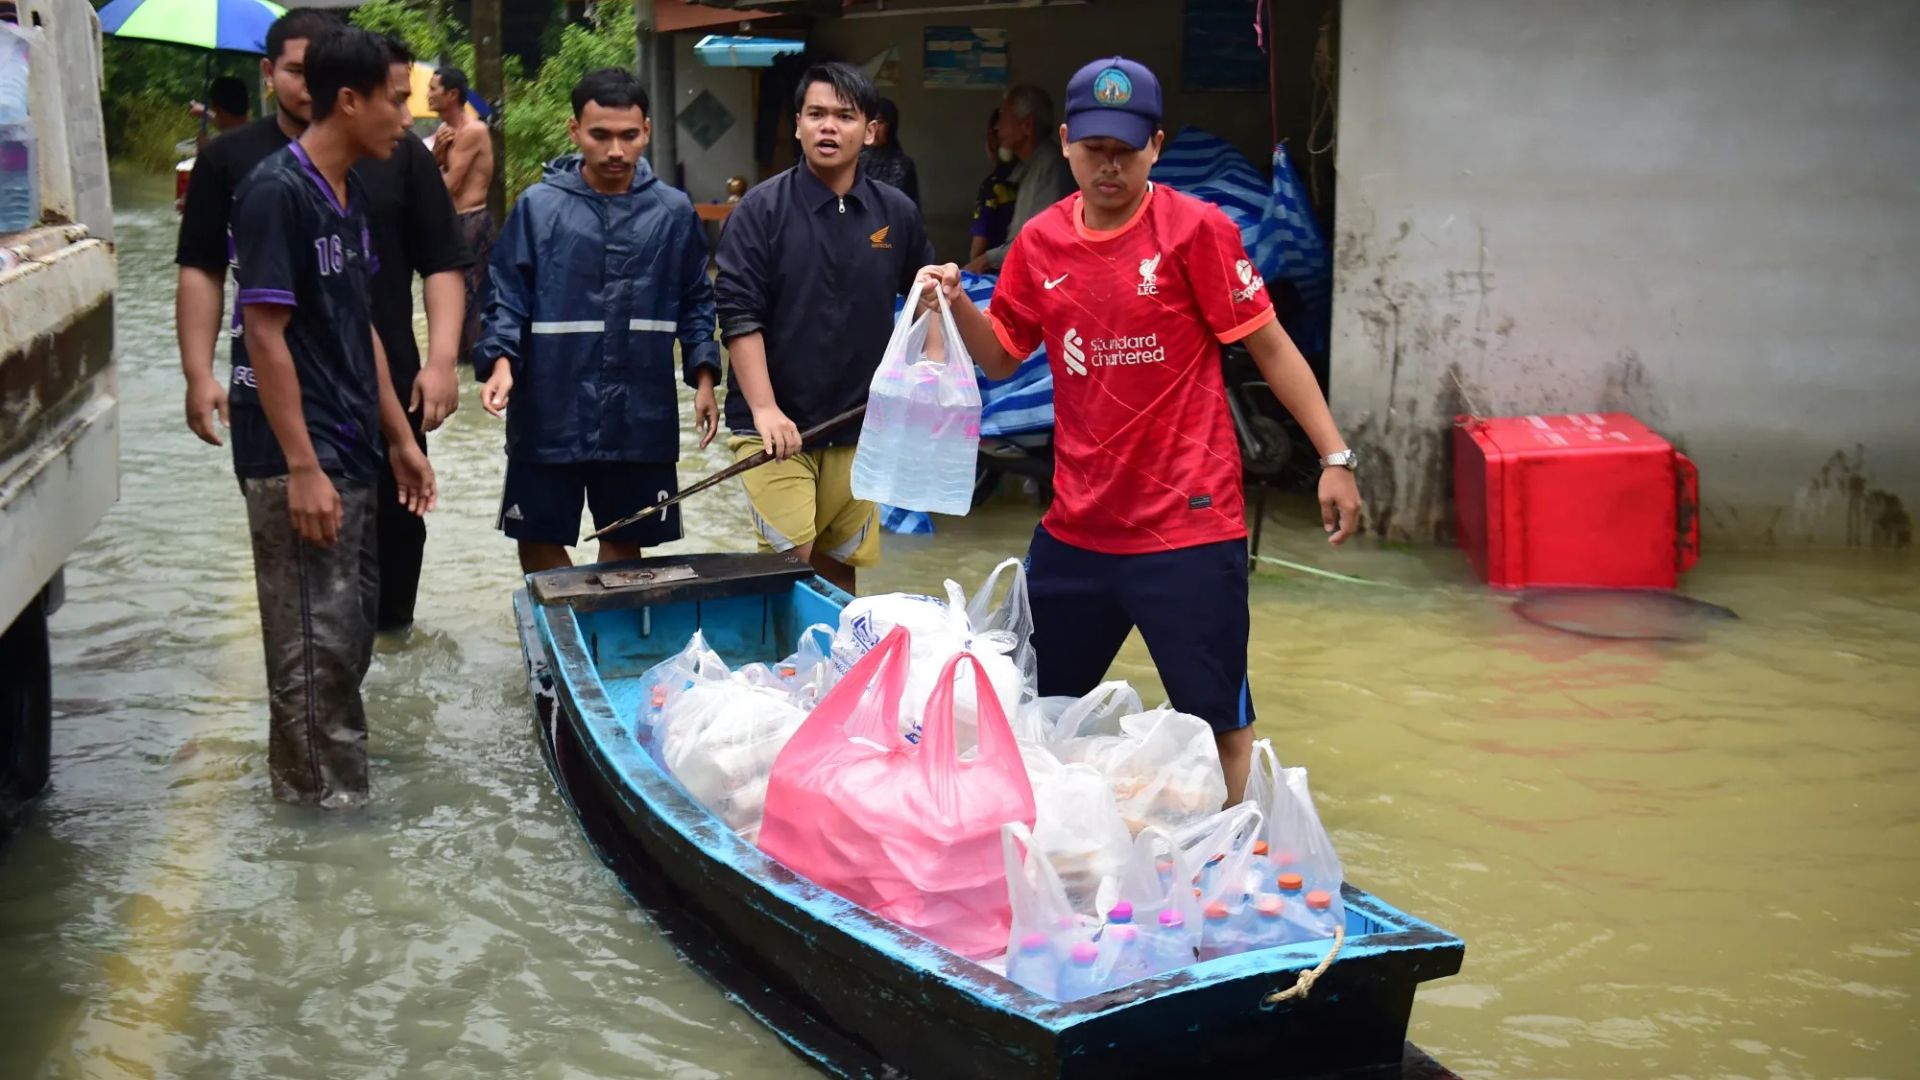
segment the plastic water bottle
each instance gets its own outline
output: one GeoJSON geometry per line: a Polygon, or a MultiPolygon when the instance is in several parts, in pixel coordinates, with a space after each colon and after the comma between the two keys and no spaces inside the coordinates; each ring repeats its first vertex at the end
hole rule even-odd
{"type": "Polygon", "coordinates": [[[1125,986],[1151,975],[1140,928],[1128,923],[1110,923],[1102,934],[1099,944],[1100,954],[1099,970],[1106,973],[1103,982],[1105,989],[1125,986]]]}
{"type": "Polygon", "coordinates": [[[1285,903],[1280,896],[1270,893],[1257,894],[1249,907],[1251,917],[1246,926],[1248,951],[1282,946],[1292,940],[1292,932],[1285,917],[1285,903]]]}
{"type": "Polygon", "coordinates": [[[1251,855],[1248,859],[1246,877],[1247,883],[1245,896],[1251,896],[1267,891],[1275,871],[1268,856],[1269,846],[1265,840],[1254,842],[1251,855]]]}
{"type": "Polygon", "coordinates": [[[1239,931],[1233,911],[1224,902],[1214,901],[1205,907],[1202,939],[1199,951],[1199,960],[1204,961],[1244,951],[1243,935],[1239,931]]]}
{"type": "Polygon", "coordinates": [[[1331,938],[1335,930],[1335,918],[1332,910],[1332,897],[1328,892],[1316,889],[1305,893],[1303,909],[1301,913],[1300,924],[1306,931],[1308,940],[1331,938]]]}
{"type": "Polygon", "coordinates": [[[1194,954],[1182,914],[1172,908],[1161,910],[1153,934],[1144,938],[1144,965],[1149,976],[1186,967],[1194,963],[1194,954]]]}
{"type": "Polygon", "coordinates": [[[1104,988],[1096,966],[1101,953],[1097,945],[1088,941],[1080,941],[1073,945],[1069,953],[1068,962],[1060,972],[1057,999],[1063,1001],[1073,1001],[1096,993],[1104,988]]]}
{"type": "Polygon", "coordinates": [[[652,688],[649,700],[649,706],[643,716],[645,728],[650,731],[657,731],[663,718],[668,693],[665,685],[657,683],[652,688]]]}
{"type": "Polygon", "coordinates": [[[1276,875],[1275,883],[1278,891],[1284,899],[1292,900],[1299,898],[1304,888],[1304,882],[1300,874],[1289,871],[1284,871],[1276,875]]]}
{"type": "Polygon", "coordinates": [[[1031,932],[1022,938],[1018,949],[1009,955],[1006,974],[1010,980],[1036,993],[1052,999],[1058,999],[1058,966],[1053,954],[1051,940],[1045,935],[1031,932]]]}
{"type": "Polygon", "coordinates": [[[1175,864],[1173,859],[1169,858],[1156,859],[1156,869],[1162,890],[1169,888],[1172,883],[1175,871],[1175,864]]]}
{"type": "Polygon", "coordinates": [[[0,233],[21,231],[36,226],[40,218],[36,136],[29,117],[29,41],[16,27],[0,23],[0,233]]]}

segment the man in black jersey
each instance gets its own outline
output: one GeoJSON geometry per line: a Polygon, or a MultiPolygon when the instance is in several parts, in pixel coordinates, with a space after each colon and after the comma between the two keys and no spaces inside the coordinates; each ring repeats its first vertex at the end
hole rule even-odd
{"type": "Polygon", "coordinates": [[[386,354],[372,323],[371,287],[379,263],[366,217],[367,190],[350,169],[363,158],[388,158],[406,133],[405,94],[388,79],[392,53],[383,38],[348,28],[312,39],[305,55],[313,121],[299,139],[266,158],[242,183],[233,213],[234,263],[244,351],[237,348],[230,411],[235,464],[247,505],[267,661],[271,716],[269,764],[276,799],[332,809],[363,805],[369,797],[366,718],[359,688],[370,662],[378,601],[375,506],[383,456],[395,479],[398,501],[414,514],[425,514],[435,503],[435,478],[389,379],[386,354]]]}
{"type": "MultiPolygon", "coordinates": [[[[374,322],[387,350],[396,394],[407,404],[417,444],[425,449],[424,432],[436,429],[458,404],[456,362],[464,311],[464,268],[472,263],[431,151],[410,135],[387,160],[369,159],[356,168],[369,193],[370,226],[381,265],[374,285],[374,322]],[[428,359],[423,369],[414,335],[411,274],[422,275],[428,323],[428,359]]],[[[274,90],[277,110],[211,143],[196,161],[185,201],[176,255],[179,271],[177,318],[189,427],[206,443],[221,445],[220,425],[227,421],[228,389],[215,374],[215,346],[221,324],[223,286],[230,256],[228,228],[236,188],[253,167],[303,132],[310,118],[304,67],[308,41],[341,27],[332,14],[296,9],[278,19],[267,34],[263,77],[274,90]]],[[[412,623],[426,532],[423,520],[402,510],[387,479],[379,509],[381,629],[397,628],[412,623]]],[[[408,88],[411,57],[401,49],[388,70],[397,85],[408,88]]]]}

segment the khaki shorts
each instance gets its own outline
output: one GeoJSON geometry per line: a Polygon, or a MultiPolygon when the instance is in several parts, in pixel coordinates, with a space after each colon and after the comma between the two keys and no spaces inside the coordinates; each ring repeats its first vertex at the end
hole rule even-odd
{"type": "MultiPolygon", "coordinates": [[[[808,544],[835,561],[855,567],[871,566],[879,560],[880,530],[876,504],[855,499],[850,491],[854,446],[805,451],[785,461],[769,462],[746,472],[741,477],[762,549],[783,552],[808,544]]],[[[736,463],[763,450],[763,442],[756,436],[732,436],[727,443],[736,463]]]]}

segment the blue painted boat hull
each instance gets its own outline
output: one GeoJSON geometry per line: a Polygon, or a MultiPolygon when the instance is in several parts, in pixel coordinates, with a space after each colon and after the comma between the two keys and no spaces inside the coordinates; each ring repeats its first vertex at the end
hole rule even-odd
{"type": "MultiPolygon", "coordinates": [[[[1406,1028],[1417,983],[1457,973],[1465,950],[1462,941],[1349,886],[1347,946],[1308,998],[1268,1008],[1263,1000],[1321,959],[1322,946],[1306,945],[1223,958],[1081,1001],[1064,1004],[1045,999],[815,886],[747,844],[684,792],[633,734],[647,667],[679,649],[697,624],[729,661],[778,659],[810,622],[833,622],[846,595],[798,569],[792,575],[741,582],[684,580],[659,592],[581,587],[578,570],[564,589],[536,574],[516,602],[543,754],[592,846],[687,958],[811,1062],[830,1074],[854,1077],[1155,1077],[1238,1068],[1258,1077],[1448,1075],[1406,1046],[1406,1028]]],[[[627,566],[677,570],[688,560],[660,559],[627,566]]]]}

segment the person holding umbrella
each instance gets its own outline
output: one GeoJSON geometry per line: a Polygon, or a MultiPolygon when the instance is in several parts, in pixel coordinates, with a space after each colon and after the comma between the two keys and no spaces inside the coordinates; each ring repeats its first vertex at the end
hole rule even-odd
{"type": "MultiPolygon", "coordinates": [[[[457,407],[457,351],[464,313],[464,271],[472,256],[461,241],[453,207],[430,151],[409,133],[387,160],[362,162],[355,170],[367,193],[371,235],[379,264],[373,287],[374,322],[389,356],[389,373],[420,445],[457,407]],[[422,275],[428,322],[428,358],[423,370],[414,336],[410,276],[422,275]]],[[[179,268],[176,308],[178,342],[186,384],[185,410],[188,428],[209,445],[223,445],[220,428],[228,422],[228,388],[215,376],[215,344],[221,329],[224,284],[230,256],[229,217],[238,185],[259,163],[305,131],[311,116],[304,64],[310,41],[341,29],[337,18],[322,12],[297,9],[275,20],[265,34],[262,74],[276,101],[276,111],[210,143],[194,165],[183,210],[176,256],[179,268]]],[[[401,509],[384,470],[379,501],[380,629],[397,629],[412,623],[425,539],[425,522],[401,509]]],[[[396,51],[390,72],[403,94],[410,81],[410,55],[396,51]]],[[[237,354],[231,382],[241,386],[253,373],[237,354]]]]}

